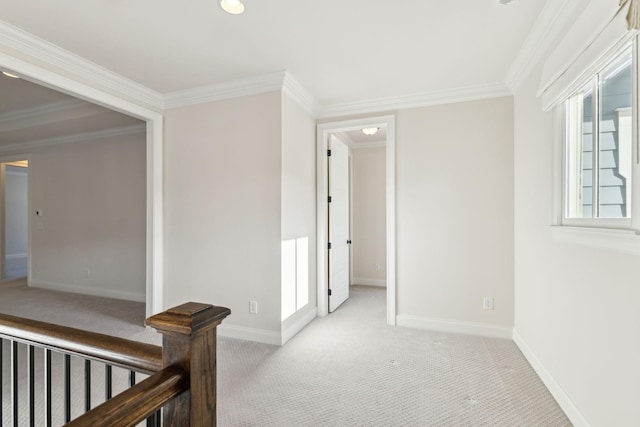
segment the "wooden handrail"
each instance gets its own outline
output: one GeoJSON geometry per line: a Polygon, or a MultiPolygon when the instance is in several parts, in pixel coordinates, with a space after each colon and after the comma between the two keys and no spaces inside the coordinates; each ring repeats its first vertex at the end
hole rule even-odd
{"type": "Polygon", "coordinates": [[[187,390],[188,390],[188,381],[185,373],[181,368],[170,367],[160,371],[138,384],[121,393],[67,424],[64,427],[127,427],[135,425],[150,416],[168,402],[187,390]]]}
{"type": "Polygon", "coordinates": [[[0,337],[100,362],[152,375],[145,380],[89,411],[67,425],[73,427],[133,426],[162,408],[164,426],[216,427],[216,327],[231,313],[228,308],[196,303],[187,303],[148,318],[145,323],[163,335],[163,348],[120,338],[8,315],[0,314],[0,337]]]}
{"type": "Polygon", "coordinates": [[[8,315],[0,314],[0,335],[13,340],[102,362],[147,374],[152,374],[161,370],[163,366],[161,347],[97,333],[8,315]]]}

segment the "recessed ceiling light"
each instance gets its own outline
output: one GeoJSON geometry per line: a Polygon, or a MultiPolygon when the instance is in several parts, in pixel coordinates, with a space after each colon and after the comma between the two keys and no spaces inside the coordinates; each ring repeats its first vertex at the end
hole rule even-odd
{"type": "Polygon", "coordinates": [[[243,3],[239,0],[221,0],[220,3],[221,8],[228,13],[236,15],[244,12],[244,7],[243,3]]]}
{"type": "Polygon", "coordinates": [[[367,135],[369,136],[374,135],[378,132],[379,128],[380,127],[376,127],[372,128],[363,128],[362,130],[363,134],[367,135]]]}
{"type": "Polygon", "coordinates": [[[502,5],[507,6],[518,2],[518,0],[499,0],[499,5],[502,5]]]}
{"type": "Polygon", "coordinates": [[[10,72],[2,71],[2,74],[8,77],[16,79],[19,79],[20,77],[14,74],[8,73],[10,72]]]}

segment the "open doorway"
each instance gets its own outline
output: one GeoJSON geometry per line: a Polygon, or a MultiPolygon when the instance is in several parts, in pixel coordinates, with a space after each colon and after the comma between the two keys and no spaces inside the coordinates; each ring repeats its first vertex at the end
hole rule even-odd
{"type": "Polygon", "coordinates": [[[377,133],[364,139],[356,140],[351,146],[351,175],[352,179],[351,220],[352,255],[351,260],[351,284],[386,288],[386,142],[386,134],[384,129],[380,129],[377,133]]]}
{"type": "Polygon", "coordinates": [[[0,253],[2,254],[1,277],[3,281],[27,277],[28,271],[28,160],[18,160],[0,163],[0,181],[1,187],[0,192],[2,196],[0,202],[2,223],[0,224],[2,239],[0,246],[0,253]]]}
{"type": "MultiPolygon", "coordinates": [[[[327,158],[331,138],[337,135],[344,135],[354,131],[360,131],[364,128],[377,128],[386,130],[385,140],[384,157],[385,166],[384,183],[385,202],[384,206],[386,221],[384,228],[386,248],[386,259],[383,266],[381,260],[379,269],[382,274],[386,272],[384,281],[387,289],[387,324],[396,325],[396,292],[395,267],[395,116],[383,116],[345,121],[324,123],[318,125],[317,132],[318,159],[317,164],[317,190],[318,264],[317,273],[318,295],[318,316],[326,316],[329,312],[330,269],[331,257],[329,243],[329,211],[327,203],[329,195],[329,165],[327,158]]],[[[376,270],[378,262],[374,262],[371,267],[376,270]]]]}
{"type": "MultiPolygon", "coordinates": [[[[143,259],[136,264],[142,266],[142,280],[134,279],[141,284],[133,296],[127,287],[127,281],[117,279],[110,282],[119,286],[120,295],[99,295],[119,298],[145,300],[147,317],[164,309],[163,287],[162,190],[162,113],[144,106],[146,102],[132,102],[137,92],[121,97],[97,89],[93,86],[57,75],[45,68],[4,55],[0,60],[0,68],[13,76],[0,77],[0,84],[5,101],[0,108],[0,115],[5,116],[0,131],[0,151],[9,155],[49,151],[47,147],[75,146],[86,142],[138,135],[142,138],[142,151],[146,156],[136,170],[143,174],[141,182],[147,192],[134,200],[143,202],[142,217],[146,217],[146,224],[139,221],[144,251],[138,251],[143,259]],[[102,120],[107,115],[109,120],[102,120]]],[[[108,274],[121,272],[116,268],[95,268],[76,264],[68,273],[75,274],[73,282],[92,282],[91,286],[101,292],[105,288],[97,281],[108,274]]],[[[44,218],[31,228],[29,269],[29,285],[34,286],[33,279],[39,271],[33,262],[42,258],[34,253],[32,234],[44,230],[44,218]]],[[[52,275],[49,280],[41,279],[39,286],[77,292],[75,288],[62,289],[59,285],[67,285],[70,280],[52,275]]],[[[42,178],[40,163],[31,157],[30,186],[33,191],[35,182],[42,178]]],[[[63,228],[52,226],[50,209],[43,209],[47,215],[47,233],[55,232],[62,234],[63,228]]],[[[43,205],[33,198],[31,194],[34,205],[29,214],[33,223],[36,210],[42,212],[43,205]]],[[[112,176],[121,176],[119,162],[111,162],[115,167],[111,170],[112,176]]],[[[108,191],[115,187],[110,179],[102,179],[108,191]]],[[[89,234],[97,234],[95,227],[83,225],[89,234]]],[[[90,173],[86,162],[77,161],[73,164],[83,167],[90,173]]],[[[111,258],[96,256],[95,259],[104,264],[111,258]]],[[[76,178],[73,183],[81,186],[88,181],[76,178]]],[[[53,260],[47,265],[55,269],[61,265],[53,260]]],[[[65,157],[72,163],[76,152],[69,149],[72,155],[65,157]]],[[[111,213],[111,209],[95,210],[99,213],[111,213]]],[[[64,203],[45,194],[47,200],[64,203]]],[[[107,173],[100,164],[95,170],[107,173]]],[[[0,253],[0,264],[4,264],[4,255],[0,253]]],[[[95,224],[106,225],[96,218],[95,224]]],[[[86,204],[88,210],[97,204],[86,204]]],[[[96,72],[96,76],[111,78],[96,72]]],[[[105,232],[106,241],[112,238],[105,232]]],[[[62,176],[66,169],[59,168],[62,176]]],[[[100,191],[93,194],[98,198],[100,191]]],[[[63,213],[57,218],[65,218],[63,213]]],[[[0,238],[0,246],[5,242],[0,238]]]]}
{"type": "Polygon", "coordinates": [[[329,312],[333,312],[350,297],[350,287],[360,285],[386,288],[386,127],[369,128],[330,134],[329,143],[330,156],[327,156],[328,170],[328,237],[330,244],[328,258],[329,312]]]}

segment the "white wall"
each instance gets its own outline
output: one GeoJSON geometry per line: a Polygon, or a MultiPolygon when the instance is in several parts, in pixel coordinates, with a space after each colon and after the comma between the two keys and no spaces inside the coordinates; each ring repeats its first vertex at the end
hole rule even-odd
{"type": "Polygon", "coordinates": [[[351,150],[352,164],[352,246],[352,284],[357,284],[377,286],[386,286],[386,147],[377,147],[375,148],[361,148],[351,150]],[[376,264],[380,266],[377,272],[374,267],[376,264]]]}
{"type": "Polygon", "coordinates": [[[168,110],[165,115],[165,241],[165,308],[189,301],[194,301],[229,307],[233,313],[225,321],[222,330],[235,328],[234,332],[251,334],[255,332],[266,338],[279,336],[281,328],[280,308],[281,170],[281,92],[270,92],[262,94],[168,110]],[[258,301],[258,315],[249,314],[249,300],[258,301]]]}
{"type": "Polygon", "coordinates": [[[59,145],[35,151],[30,155],[29,184],[31,192],[31,266],[30,285],[76,292],[145,301],[146,219],[146,158],[144,133],[86,142],[59,145]],[[36,216],[36,210],[42,211],[43,216],[36,216]]]}
{"type": "Polygon", "coordinates": [[[287,331],[298,321],[308,315],[310,311],[315,312],[317,292],[316,283],[316,187],[316,165],[315,119],[288,96],[283,93],[282,98],[282,171],[281,206],[281,241],[308,237],[309,252],[308,289],[309,302],[306,307],[300,307],[298,312],[283,322],[282,330],[287,331]]]}
{"type": "Polygon", "coordinates": [[[536,92],[540,78],[540,69],[536,69],[515,95],[515,334],[518,342],[576,425],[609,426],[640,426],[640,365],[637,360],[640,353],[640,281],[640,258],[553,240],[549,228],[552,212],[552,115],[543,112],[536,92]]]}
{"type": "Polygon", "coordinates": [[[500,98],[398,111],[396,124],[397,218],[397,295],[398,323],[402,325],[463,331],[510,336],[513,318],[513,101],[511,97],[500,98]],[[482,310],[483,296],[495,297],[495,311],[482,310]]]}
{"type": "Polygon", "coordinates": [[[28,169],[14,166],[6,166],[5,183],[5,207],[6,211],[5,224],[5,256],[11,258],[23,258],[27,256],[28,232],[28,169]]]}

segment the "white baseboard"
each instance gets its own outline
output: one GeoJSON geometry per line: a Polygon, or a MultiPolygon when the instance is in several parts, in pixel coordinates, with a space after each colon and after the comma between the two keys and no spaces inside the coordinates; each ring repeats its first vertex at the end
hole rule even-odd
{"type": "Polygon", "coordinates": [[[364,277],[353,277],[351,281],[352,285],[357,285],[374,286],[379,287],[387,287],[387,284],[386,279],[362,278],[364,277]]]}
{"type": "Polygon", "coordinates": [[[514,329],[513,334],[513,339],[529,363],[533,368],[569,419],[575,427],[590,427],[591,425],[563,389],[546,369],[520,335],[514,329]]]}
{"type": "Polygon", "coordinates": [[[244,340],[279,346],[283,345],[291,339],[312,321],[317,317],[317,308],[312,307],[297,321],[280,333],[265,330],[246,327],[227,324],[222,324],[216,329],[219,336],[244,340]]]}
{"type": "Polygon", "coordinates": [[[397,315],[397,325],[412,328],[437,331],[451,333],[455,333],[471,335],[511,339],[513,332],[512,328],[499,325],[470,322],[457,321],[445,319],[427,318],[404,315],[397,315]]]}
{"type": "Polygon", "coordinates": [[[65,292],[111,298],[139,302],[146,302],[146,295],[143,293],[137,293],[106,289],[100,289],[85,287],[74,285],[63,284],[41,281],[29,280],[28,286],[32,287],[65,292]]]}
{"type": "Polygon", "coordinates": [[[7,260],[21,259],[29,257],[27,253],[19,253],[17,254],[7,254],[6,257],[7,260]]]}
{"type": "Polygon", "coordinates": [[[285,344],[299,332],[303,329],[312,321],[317,317],[317,307],[311,307],[306,314],[305,314],[297,321],[289,327],[282,331],[281,338],[281,345],[285,344]]]}
{"type": "Polygon", "coordinates": [[[282,339],[280,334],[276,332],[239,326],[224,324],[222,324],[217,327],[217,332],[218,336],[240,339],[278,346],[281,345],[282,339]]]}

